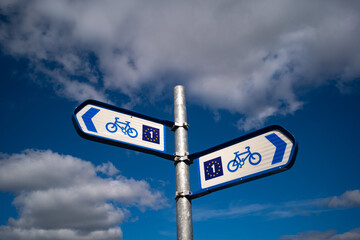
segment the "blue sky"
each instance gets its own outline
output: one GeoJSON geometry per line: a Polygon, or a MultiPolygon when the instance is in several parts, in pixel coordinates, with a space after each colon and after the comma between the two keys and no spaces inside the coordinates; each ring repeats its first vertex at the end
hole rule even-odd
{"type": "MultiPolygon", "coordinates": [[[[186,86],[190,153],[197,152],[273,124],[281,125],[293,134],[299,143],[299,152],[294,166],[288,171],[216,192],[193,200],[194,239],[360,239],[360,186],[358,152],[360,125],[360,66],[359,2],[316,1],[306,4],[295,1],[250,2],[214,1],[183,2],[141,1],[17,1],[0,2],[0,104],[2,112],[0,120],[0,239],[176,239],[174,166],[172,162],[153,156],[86,140],[77,135],[71,120],[74,109],[85,99],[94,99],[160,119],[173,120],[173,87],[178,84],[186,86]]],[[[193,164],[190,171],[192,191],[198,190],[197,167],[193,164]]],[[[167,129],[167,153],[174,153],[173,133],[167,129]]]]}

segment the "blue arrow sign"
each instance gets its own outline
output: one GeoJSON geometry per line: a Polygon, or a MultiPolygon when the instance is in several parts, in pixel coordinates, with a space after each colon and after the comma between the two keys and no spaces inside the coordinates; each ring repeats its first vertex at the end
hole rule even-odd
{"type": "Polygon", "coordinates": [[[296,157],[298,147],[295,139],[290,133],[280,126],[274,125],[259,130],[249,134],[200,152],[189,155],[189,158],[198,162],[199,182],[199,190],[195,192],[189,197],[193,199],[207,194],[216,191],[277,173],[290,169],[293,165],[296,157]]]}
{"type": "Polygon", "coordinates": [[[266,136],[265,136],[276,148],[273,160],[272,159],[272,164],[275,164],[280,162],[284,159],[283,158],[287,144],[279,137],[274,133],[271,134],[266,136]]]}
{"type": "Polygon", "coordinates": [[[93,122],[92,119],[100,110],[100,109],[95,108],[91,107],[86,113],[82,115],[82,118],[85,124],[88,131],[97,132],[97,131],[93,122]]]}
{"type": "Polygon", "coordinates": [[[156,155],[170,160],[174,160],[174,155],[166,153],[165,126],[170,127],[174,125],[174,123],[169,121],[157,119],[104,103],[93,100],[87,100],[75,109],[73,117],[73,122],[76,129],[80,136],[90,140],[126,148],[156,155]]]}

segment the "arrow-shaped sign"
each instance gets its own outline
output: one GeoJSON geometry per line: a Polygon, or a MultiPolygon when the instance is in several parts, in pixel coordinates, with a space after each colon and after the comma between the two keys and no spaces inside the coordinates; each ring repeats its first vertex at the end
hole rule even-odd
{"type": "Polygon", "coordinates": [[[193,159],[197,158],[198,164],[200,182],[199,183],[200,190],[192,194],[190,198],[196,198],[212,192],[267,176],[290,169],[293,165],[296,157],[298,146],[296,140],[290,133],[280,126],[275,125],[254,132],[198,153],[192,154],[188,158],[193,159]]]}
{"type": "Polygon", "coordinates": [[[93,100],[87,100],[75,109],[73,120],[74,125],[79,135],[87,139],[108,144],[156,155],[170,160],[174,160],[174,155],[166,154],[165,133],[165,126],[171,127],[175,123],[168,121],[154,118],[93,100]]]}

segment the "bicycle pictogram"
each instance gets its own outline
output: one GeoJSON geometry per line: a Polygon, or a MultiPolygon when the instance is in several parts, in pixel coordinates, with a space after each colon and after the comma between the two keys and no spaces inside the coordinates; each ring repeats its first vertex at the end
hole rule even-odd
{"type": "Polygon", "coordinates": [[[235,158],[228,163],[227,167],[230,172],[234,172],[236,171],[244,165],[246,160],[248,159],[250,164],[253,165],[258,165],[261,161],[261,156],[258,152],[254,152],[252,153],[249,146],[245,147],[246,151],[245,152],[239,153],[239,151],[235,152],[234,151],[235,157],[235,158]],[[245,155],[245,157],[241,158],[239,157],[243,155],[245,155]]]}
{"type": "Polygon", "coordinates": [[[127,135],[132,138],[136,138],[138,135],[137,129],[130,127],[130,121],[120,122],[118,117],[115,117],[115,122],[109,122],[106,124],[106,128],[110,133],[114,133],[120,128],[125,135],[127,135]]]}

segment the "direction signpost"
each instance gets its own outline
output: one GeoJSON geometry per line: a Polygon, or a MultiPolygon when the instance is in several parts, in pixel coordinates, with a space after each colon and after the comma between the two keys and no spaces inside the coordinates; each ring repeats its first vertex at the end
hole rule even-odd
{"type": "Polygon", "coordinates": [[[267,176],[287,170],[293,166],[298,150],[298,144],[294,137],[282,127],[276,125],[265,128],[197,153],[189,154],[188,149],[188,130],[185,95],[185,90],[183,86],[175,86],[174,91],[174,122],[158,119],[93,100],[87,100],[76,108],[73,115],[73,123],[79,135],[84,138],[95,141],[151,154],[174,161],[175,165],[176,184],[177,232],[178,239],[187,240],[193,239],[191,200],[219,190],[267,176]],[[195,159],[197,163],[199,176],[199,190],[193,193],[190,192],[190,181],[189,166],[195,159]],[[175,154],[166,153],[165,127],[171,128],[175,136],[175,154]]]}
{"type": "Polygon", "coordinates": [[[297,152],[298,147],[295,139],[290,133],[280,126],[274,125],[222,144],[199,153],[192,154],[188,157],[193,158],[198,157],[199,186],[200,190],[192,194],[190,198],[196,198],[212,192],[267,176],[287,170],[293,166],[297,152]]]}
{"type": "Polygon", "coordinates": [[[165,136],[165,126],[172,127],[174,122],[157,119],[124,109],[93,100],[87,100],[78,107],[76,109],[73,116],[73,123],[79,135],[87,139],[139,151],[159,156],[166,159],[173,160],[174,156],[166,153],[165,136]]]}

